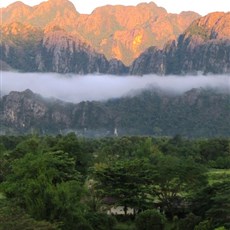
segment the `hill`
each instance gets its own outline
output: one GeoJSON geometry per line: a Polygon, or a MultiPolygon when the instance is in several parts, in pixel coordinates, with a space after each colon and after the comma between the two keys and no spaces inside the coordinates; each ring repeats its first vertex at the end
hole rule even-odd
{"type": "Polygon", "coordinates": [[[45,99],[29,90],[22,92],[13,92],[3,97],[1,104],[3,113],[0,118],[2,128],[2,132],[13,133],[24,133],[37,132],[42,134],[51,133],[62,133],[74,131],[80,135],[93,136],[113,136],[115,128],[119,135],[142,135],[173,136],[178,134],[190,137],[205,137],[230,136],[230,120],[229,105],[230,97],[229,92],[219,92],[213,89],[193,89],[181,95],[172,95],[155,89],[151,89],[132,96],[109,100],[105,102],[87,101],[76,104],[68,103],[53,99],[45,99]]]}

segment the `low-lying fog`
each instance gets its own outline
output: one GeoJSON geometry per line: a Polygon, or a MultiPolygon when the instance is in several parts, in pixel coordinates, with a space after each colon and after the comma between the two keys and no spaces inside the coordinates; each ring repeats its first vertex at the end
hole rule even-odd
{"type": "Polygon", "coordinates": [[[230,92],[230,76],[173,76],[161,77],[154,75],[147,75],[142,77],[126,76],[96,75],[91,75],[81,76],[72,74],[60,75],[62,74],[44,73],[25,73],[5,72],[1,72],[1,96],[7,94],[11,91],[22,91],[30,88],[34,92],[42,95],[45,97],[54,97],[66,101],[78,103],[78,102],[88,100],[104,100],[112,98],[116,98],[127,95],[134,91],[139,91],[143,89],[151,87],[160,89],[168,92],[181,94],[193,88],[204,88],[209,87],[224,90],[230,92]]]}

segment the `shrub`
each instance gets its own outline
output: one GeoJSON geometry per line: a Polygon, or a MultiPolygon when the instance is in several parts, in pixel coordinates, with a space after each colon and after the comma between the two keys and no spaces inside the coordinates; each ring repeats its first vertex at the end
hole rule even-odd
{"type": "Polygon", "coordinates": [[[98,230],[113,230],[117,222],[115,218],[115,217],[108,215],[104,213],[88,213],[86,217],[87,220],[93,228],[93,229],[98,230]]]}
{"type": "Polygon", "coordinates": [[[137,230],[163,230],[165,226],[166,219],[165,218],[162,214],[155,210],[146,210],[138,215],[135,221],[136,226],[137,230]]]}

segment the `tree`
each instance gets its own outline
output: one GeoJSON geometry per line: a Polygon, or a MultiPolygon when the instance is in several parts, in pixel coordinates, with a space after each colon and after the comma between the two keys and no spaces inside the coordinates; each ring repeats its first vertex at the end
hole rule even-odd
{"type": "Polygon", "coordinates": [[[46,221],[38,221],[34,219],[27,214],[26,214],[24,210],[12,203],[5,200],[0,200],[0,230],[19,230],[23,229],[44,230],[56,230],[60,229],[58,226],[58,224],[50,223],[46,221]]]}
{"type": "Polygon", "coordinates": [[[207,218],[211,220],[214,227],[218,227],[223,226],[227,228],[227,229],[230,228],[230,215],[229,217],[230,209],[230,181],[226,181],[215,183],[206,187],[196,195],[193,199],[193,205],[192,203],[194,213],[203,217],[203,218],[207,218]]]}
{"type": "Polygon", "coordinates": [[[137,217],[135,221],[135,223],[137,230],[163,230],[165,225],[166,219],[163,214],[155,210],[147,210],[137,215],[137,217]]]}
{"type": "Polygon", "coordinates": [[[63,221],[65,225],[65,229],[69,229],[68,226],[73,226],[73,222],[79,222],[79,217],[84,210],[84,208],[80,201],[84,191],[81,183],[80,182],[80,175],[75,169],[75,161],[68,154],[61,151],[54,151],[56,152],[38,153],[35,154],[29,153],[20,159],[14,161],[12,167],[12,172],[7,176],[7,180],[2,183],[1,187],[7,198],[16,200],[16,204],[25,209],[27,213],[37,220],[59,221],[63,221]]]}
{"type": "Polygon", "coordinates": [[[213,220],[213,223],[215,227],[223,226],[227,228],[227,229],[230,228],[230,214],[229,216],[230,210],[230,195],[229,197],[230,191],[230,181],[227,181],[219,183],[213,185],[212,187],[214,190],[212,196],[213,197],[210,197],[212,203],[211,207],[207,211],[206,215],[213,220]]]}
{"type": "Polygon", "coordinates": [[[194,230],[213,230],[212,224],[210,220],[205,220],[199,223],[199,224],[195,226],[194,230]]]}
{"type": "Polygon", "coordinates": [[[124,206],[125,215],[128,207],[136,209],[141,209],[145,204],[148,200],[146,189],[146,183],[149,181],[148,177],[151,172],[148,164],[145,160],[135,159],[127,161],[117,161],[110,165],[103,164],[95,166],[94,174],[96,182],[98,182],[97,187],[98,191],[101,191],[103,197],[112,197],[115,201],[115,206],[118,205],[124,206]]]}
{"type": "Polygon", "coordinates": [[[67,152],[69,155],[75,159],[75,166],[77,170],[83,174],[86,174],[88,166],[90,161],[90,157],[88,152],[82,150],[82,144],[80,141],[77,137],[75,133],[70,133],[65,136],[59,139],[57,143],[54,147],[54,150],[62,150],[63,152],[67,152]]]}
{"type": "Polygon", "coordinates": [[[179,230],[183,230],[185,229],[190,230],[194,230],[195,226],[199,224],[201,220],[201,217],[197,216],[192,213],[189,213],[186,217],[186,218],[180,220],[179,223],[179,230]]]}
{"type": "Polygon", "coordinates": [[[114,216],[108,215],[105,213],[94,212],[92,213],[89,212],[86,216],[86,218],[93,228],[93,229],[98,230],[110,230],[114,229],[114,228],[116,224],[116,220],[114,216]]]}
{"type": "Polygon", "coordinates": [[[156,162],[154,166],[154,174],[152,170],[152,174],[150,188],[150,193],[153,197],[157,197],[166,212],[172,217],[177,210],[182,208],[185,204],[184,200],[185,196],[191,195],[201,188],[207,184],[207,177],[205,173],[206,172],[205,168],[200,165],[195,163],[192,159],[183,159],[175,157],[169,156],[161,156],[156,162]]]}

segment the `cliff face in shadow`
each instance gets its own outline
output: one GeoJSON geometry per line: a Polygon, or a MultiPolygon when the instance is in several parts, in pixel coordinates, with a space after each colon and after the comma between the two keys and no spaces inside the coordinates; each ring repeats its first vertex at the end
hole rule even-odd
{"type": "Polygon", "coordinates": [[[3,111],[0,117],[2,132],[11,133],[24,133],[37,132],[41,134],[54,133],[64,133],[70,131],[74,131],[81,135],[92,136],[112,136],[116,127],[119,135],[156,135],[171,136],[179,134],[189,137],[203,137],[226,136],[230,135],[229,103],[230,97],[229,93],[221,93],[211,89],[193,89],[181,95],[172,95],[156,90],[147,90],[135,96],[109,100],[105,102],[82,102],[78,104],[68,103],[53,99],[45,99],[29,90],[22,92],[12,92],[2,98],[1,105],[1,111],[3,111]]]}

